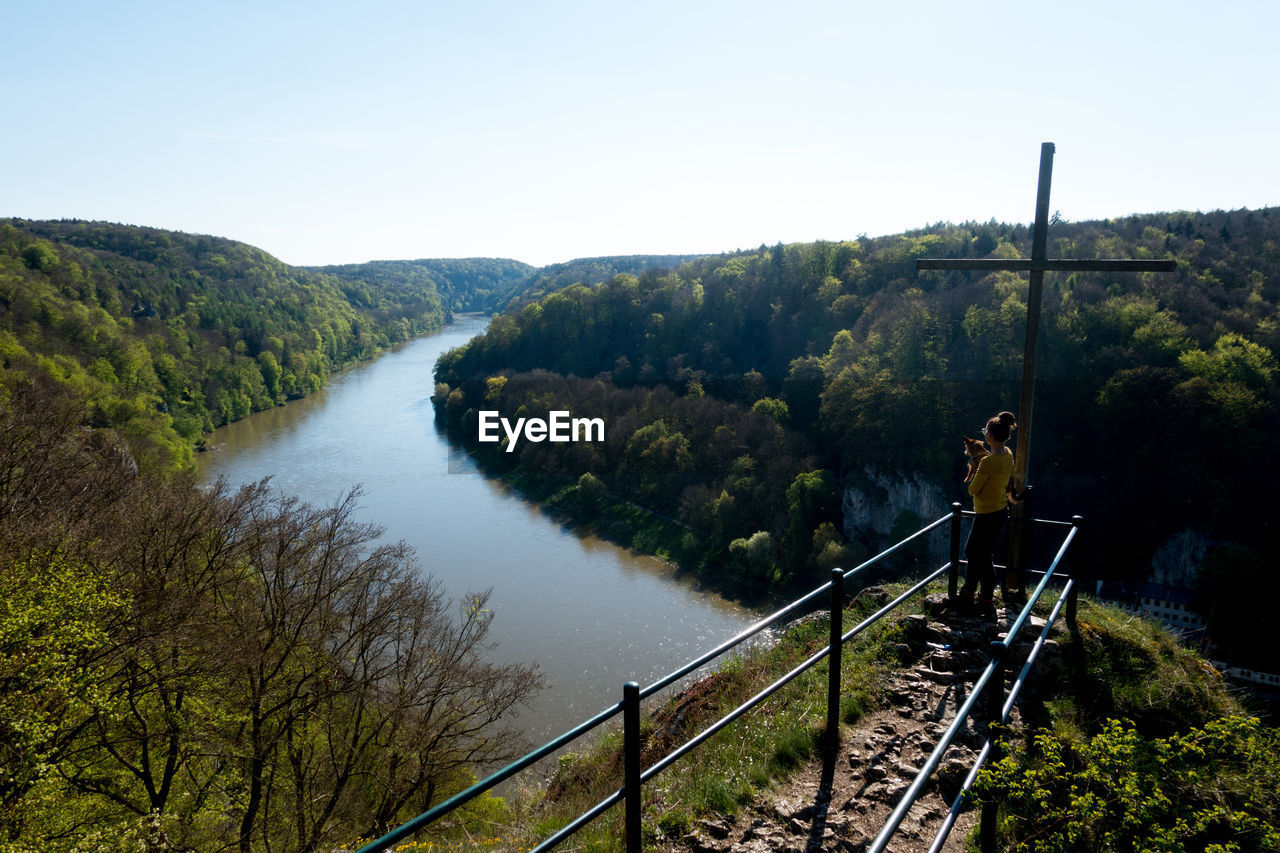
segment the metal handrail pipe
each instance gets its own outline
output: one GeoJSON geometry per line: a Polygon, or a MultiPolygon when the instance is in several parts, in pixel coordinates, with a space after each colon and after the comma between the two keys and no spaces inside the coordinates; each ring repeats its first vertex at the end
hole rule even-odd
{"type": "Polygon", "coordinates": [[[967,774],[960,791],[953,801],[952,805],[930,847],[927,853],[939,853],[946,841],[959,815],[963,809],[965,797],[976,781],[977,775],[981,768],[989,757],[992,750],[992,741],[988,739],[984,743],[973,766],[967,774]]]}
{"type": "MultiPolygon", "coordinates": [[[[612,718],[622,710],[622,703],[618,703],[447,800],[401,825],[359,849],[356,853],[380,853],[399,841],[414,834],[449,812],[463,805],[612,718]]],[[[649,697],[772,625],[787,615],[807,605],[830,590],[832,584],[828,582],[754,624],[710,651],[643,689],[640,694],[641,698],[649,697]]],[[[894,553],[916,539],[936,529],[953,518],[954,513],[949,513],[854,568],[844,572],[845,580],[854,576],[894,553]]],[[[824,650],[751,700],[747,706],[702,734],[709,736],[722,728],[827,655],[828,650],[824,650]]],[[[949,564],[937,571],[907,594],[937,577],[948,568],[949,564]]],[[[647,771],[651,776],[672,763],[665,761],[647,771]]],[[[844,636],[842,642],[865,628],[863,624],[844,636]]],[[[695,742],[700,744],[707,738],[700,736],[695,742]]],[[[682,747],[678,757],[688,752],[682,747]]],[[[883,608],[876,618],[888,611],[883,608]]],[[[890,609],[907,596],[902,596],[890,609]]]]}
{"type": "MultiPolygon", "coordinates": [[[[828,656],[830,652],[830,646],[825,646],[810,657],[758,693],[743,704],[646,770],[642,775],[642,781],[648,781],[749,711],[761,702],[828,656]]],[[[917,584],[910,590],[844,635],[841,640],[842,644],[868,626],[914,593],[934,580],[949,568],[948,563],[917,584]]]]}
{"type": "Polygon", "coordinates": [[[952,744],[997,668],[997,661],[993,658],[974,683],[968,697],[957,711],[954,719],[886,821],[879,833],[868,848],[866,853],[883,853],[890,839],[922,791],[925,784],[940,763],[942,757],[952,744]]]}
{"type": "Polygon", "coordinates": [[[873,557],[853,569],[844,572],[847,579],[900,549],[917,538],[938,528],[952,519],[954,513],[947,514],[873,557]]]}
{"type": "MultiPolygon", "coordinates": [[[[1064,521],[1052,519],[1036,518],[1012,518],[1008,520],[1012,523],[1027,524],[1037,524],[1049,526],[1070,527],[1073,523],[1069,521],[1064,521]]],[[[976,517],[977,513],[972,510],[961,510],[962,517],[971,518],[976,517]]]]}
{"type": "MultiPolygon", "coordinates": [[[[827,645],[736,709],[646,770],[641,777],[642,785],[698,747],[703,743],[828,656],[831,648],[827,645]]],[[[624,797],[626,789],[621,789],[532,849],[529,853],[540,853],[553,847],[574,834],[624,797]]],[[[861,624],[842,639],[842,643],[877,619],[947,570],[949,564],[936,571],[894,602],[861,624]]],[[[765,620],[766,625],[797,605],[793,604],[765,620]]],[[[832,583],[828,582],[817,591],[829,591],[832,583]]],[[[865,568],[865,564],[852,571],[865,568]]]]}
{"type": "Polygon", "coordinates": [[[356,853],[378,853],[421,830],[447,813],[463,805],[571,742],[607,721],[622,710],[624,704],[619,702],[512,763],[445,801],[399,826],[359,849],[356,853]]]}
{"type": "Polygon", "coordinates": [[[842,635],[841,640],[842,644],[846,642],[878,620],[907,599],[949,570],[951,564],[948,562],[920,581],[892,601],[882,607],[846,633],[842,635]]]}
{"type": "Polygon", "coordinates": [[[808,604],[831,589],[831,580],[802,598],[790,603],[777,611],[745,629],[738,634],[713,649],[645,688],[641,692],[641,698],[646,698],[661,690],[769,627],[784,617],[808,604]]]}
{"type": "Polygon", "coordinates": [[[644,771],[641,777],[642,783],[648,781],[695,749],[715,734],[742,716],[796,678],[828,656],[830,650],[829,646],[825,646],[819,651],[749,699],[744,703],[644,771]]]}
{"type": "MultiPolygon", "coordinates": [[[[965,796],[971,789],[976,780],[979,771],[990,755],[993,747],[993,742],[989,737],[984,743],[974,764],[967,775],[927,853],[939,853],[963,807],[965,796]]],[[[1067,599],[1074,580],[1069,580],[1046,621],[1046,625],[1028,657],[1027,661],[1010,689],[1009,696],[1002,708],[1001,723],[1007,721],[1029,673],[1035,662],[1067,599]]]]}
{"type": "MultiPolygon", "coordinates": [[[[974,705],[987,685],[997,667],[997,661],[993,658],[975,683],[966,702],[957,711],[954,720],[900,800],[866,853],[882,853],[889,841],[922,791],[924,786],[940,762],[942,756],[949,747],[960,727],[964,724],[974,705]]],[[[1002,645],[1007,649],[1029,616],[1033,607],[1044,590],[1059,562],[1073,540],[1079,528],[1073,524],[1053,562],[1008,631],[1002,645]]]]}
{"type": "Polygon", "coordinates": [[[1009,628],[1003,642],[1007,649],[1012,643],[1014,638],[1030,615],[1033,607],[1048,584],[1079,530],[1075,525],[1064,538],[1063,543],[1054,559],[1026,603],[1013,624],[1009,628]]]}
{"type": "Polygon", "coordinates": [[[626,793],[625,788],[621,788],[579,816],[530,850],[530,853],[543,853],[556,847],[607,811],[623,799],[626,793]]]}
{"type": "Polygon", "coordinates": [[[1011,713],[1016,700],[1025,684],[1030,672],[1039,656],[1057,619],[1066,603],[1072,587],[1075,583],[1075,579],[1069,579],[1063,588],[1057,601],[1052,609],[1044,627],[1034,644],[1020,672],[1010,687],[1009,692],[1001,712],[1001,722],[1006,722],[1011,713]]]}
{"type": "MultiPolygon", "coordinates": [[[[648,698],[772,625],[787,615],[807,605],[830,590],[831,582],[829,581],[801,598],[788,604],[774,613],[755,623],[713,649],[645,688],[641,692],[641,698],[648,698]]],[[[844,573],[844,578],[848,580],[892,554],[911,541],[951,520],[953,513],[949,513],[907,538],[874,556],[844,573]]]]}

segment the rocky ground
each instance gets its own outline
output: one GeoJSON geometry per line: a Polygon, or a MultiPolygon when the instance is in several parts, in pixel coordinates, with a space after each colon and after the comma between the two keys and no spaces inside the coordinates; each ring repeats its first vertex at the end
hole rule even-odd
{"type": "MultiPolygon", "coordinates": [[[[817,758],[732,818],[703,820],[677,844],[663,848],[669,853],[757,853],[781,851],[863,851],[875,837],[953,719],[989,659],[989,643],[1001,638],[1018,611],[999,610],[994,619],[946,613],[943,596],[929,597],[925,616],[907,616],[908,641],[899,651],[912,663],[887,678],[880,708],[853,726],[845,726],[834,763],[817,758]]],[[[888,849],[908,853],[927,851],[983,742],[983,724],[968,722],[893,838],[888,849]]],[[[1045,622],[1034,618],[1022,630],[1010,660],[1015,676],[1045,622]]],[[[942,850],[959,852],[977,821],[976,811],[963,811],[942,850]]],[[[1015,708],[1011,724],[1015,730],[1020,726],[1020,712],[1015,708]]],[[[1058,652],[1052,640],[1046,654],[1051,658],[1058,652]]],[[[981,701],[977,720],[983,719],[981,701]]],[[[1044,672],[1046,660],[1036,668],[1044,672]]]]}

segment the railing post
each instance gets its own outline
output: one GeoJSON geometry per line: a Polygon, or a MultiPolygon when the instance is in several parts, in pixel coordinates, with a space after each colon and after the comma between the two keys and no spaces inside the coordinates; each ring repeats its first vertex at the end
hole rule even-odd
{"type": "Polygon", "coordinates": [[[1074,581],[1069,596],[1066,609],[1066,618],[1069,628],[1074,634],[1077,630],[1077,616],[1078,594],[1080,588],[1084,581],[1084,573],[1083,568],[1085,564],[1079,540],[1080,536],[1079,531],[1084,520],[1081,515],[1074,515],[1071,520],[1073,527],[1077,532],[1072,544],[1072,550],[1069,558],[1071,567],[1070,575],[1074,581]]]}
{"type": "Polygon", "coordinates": [[[829,669],[827,705],[826,746],[828,757],[834,757],[839,740],[841,687],[842,648],[844,597],[843,589],[844,571],[836,567],[831,574],[829,647],[828,658],[829,669]]]}
{"type": "Polygon", "coordinates": [[[948,576],[948,601],[954,601],[958,591],[958,584],[960,549],[961,524],[962,520],[962,505],[958,502],[951,503],[952,516],[950,526],[950,549],[949,554],[950,566],[948,576]]]}
{"type": "Polygon", "coordinates": [[[624,684],[623,691],[624,755],[625,823],[626,853],[641,853],[641,815],[640,718],[639,714],[640,698],[640,685],[635,681],[624,684]]]}
{"type": "MultiPolygon", "coordinates": [[[[992,747],[988,766],[992,766],[1000,760],[1000,750],[996,734],[1001,721],[1005,698],[1004,683],[1004,664],[1007,648],[1001,641],[991,642],[990,650],[995,669],[988,684],[987,735],[992,747]]],[[[998,805],[993,801],[983,801],[980,820],[980,848],[983,853],[993,853],[996,849],[996,826],[998,814],[998,805]]]]}
{"type": "Polygon", "coordinates": [[[1008,552],[1006,562],[1007,566],[1001,586],[1002,594],[1006,596],[1011,592],[1025,593],[1026,573],[1030,566],[1031,530],[1033,487],[1027,484],[1018,497],[1017,504],[1011,518],[1009,534],[1006,541],[1008,552]]]}

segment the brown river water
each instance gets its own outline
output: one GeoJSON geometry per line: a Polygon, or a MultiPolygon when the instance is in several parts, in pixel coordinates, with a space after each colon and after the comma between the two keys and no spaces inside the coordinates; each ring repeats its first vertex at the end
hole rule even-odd
{"type": "Polygon", "coordinates": [[[678,578],[667,564],[572,531],[500,482],[482,475],[470,458],[438,431],[430,398],[434,385],[432,369],[438,356],[483,331],[488,318],[461,315],[454,324],[336,375],[322,392],[216,430],[210,442],[216,449],[198,456],[201,478],[209,482],[220,476],[237,485],[270,476],[275,487],[317,504],[331,503],[353,485],[362,484],[361,519],[384,526],[388,541],[404,540],[416,549],[420,566],[442,582],[447,595],[457,600],[470,591],[493,590],[488,604],[495,614],[491,636],[498,644],[496,659],[537,662],[549,685],[516,721],[533,743],[544,742],[620,700],[623,682],[634,680],[646,685],[738,633],[756,618],[754,613],[678,578]]]}

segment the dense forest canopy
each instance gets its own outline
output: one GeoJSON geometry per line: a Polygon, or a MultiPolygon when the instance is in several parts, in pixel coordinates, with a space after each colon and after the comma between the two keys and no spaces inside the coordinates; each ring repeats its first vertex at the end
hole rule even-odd
{"type": "Polygon", "coordinates": [[[631,255],[582,258],[547,266],[535,271],[518,289],[505,294],[505,298],[496,303],[497,307],[509,307],[513,300],[520,303],[539,299],[557,290],[576,284],[592,285],[606,281],[619,274],[638,275],[649,270],[672,268],[703,256],[695,255],[631,255]]]}
{"type": "MultiPolygon", "coordinates": [[[[914,270],[920,257],[1027,257],[1029,228],[992,222],[937,225],[900,235],[771,247],[687,262],[673,269],[566,287],[496,318],[486,334],[440,360],[437,393],[461,439],[475,440],[467,412],[486,407],[544,415],[552,407],[606,420],[609,434],[603,451],[525,445],[513,455],[535,470],[571,482],[588,475],[622,498],[648,503],[688,526],[687,551],[673,557],[779,580],[813,575],[833,560],[846,560],[877,544],[840,538],[837,486],[864,483],[869,470],[922,475],[962,501],[960,442],[998,409],[1017,410],[1028,284],[1014,273],[922,272],[914,270]],[[766,419],[777,433],[776,447],[756,435],[766,419]]],[[[1104,574],[1140,579],[1160,546],[1184,529],[1245,548],[1251,566],[1276,552],[1270,508],[1277,505],[1277,349],[1280,345],[1280,211],[1149,214],[1101,222],[1053,224],[1048,254],[1068,258],[1174,258],[1178,271],[1167,274],[1079,273],[1047,276],[1030,475],[1039,516],[1084,515],[1104,574]]]]}
{"type": "Polygon", "coordinates": [[[540,295],[574,280],[598,281],[623,272],[640,272],[657,264],[688,260],[688,256],[644,256],[586,259],[539,269],[515,260],[481,258],[384,261],[314,268],[288,266],[257,248],[229,239],[102,222],[8,220],[0,223],[0,366],[51,376],[89,401],[94,425],[116,428],[145,463],[182,467],[212,428],[320,389],[334,371],[447,322],[454,312],[490,312],[531,291],[540,295]]]}
{"type": "Polygon", "coordinates": [[[506,259],[469,258],[465,259],[428,259],[405,261],[380,261],[313,268],[318,272],[336,276],[345,282],[362,282],[394,291],[409,290],[436,290],[450,312],[485,312],[503,305],[512,295],[525,289],[536,268],[522,262],[506,259]]]}

